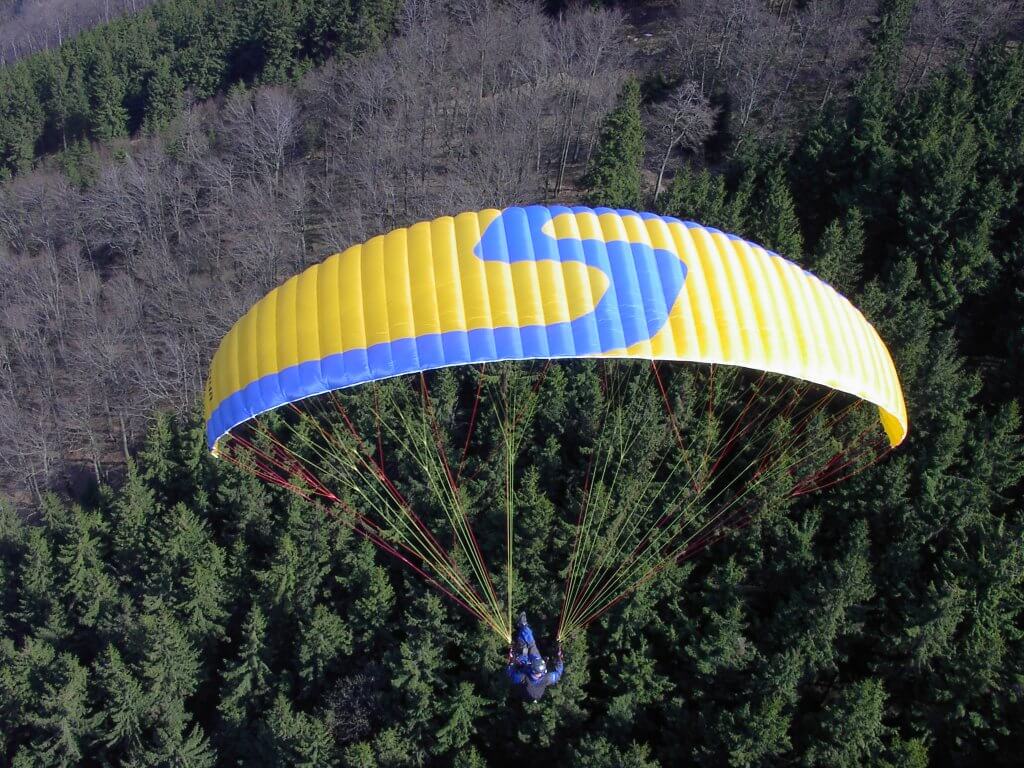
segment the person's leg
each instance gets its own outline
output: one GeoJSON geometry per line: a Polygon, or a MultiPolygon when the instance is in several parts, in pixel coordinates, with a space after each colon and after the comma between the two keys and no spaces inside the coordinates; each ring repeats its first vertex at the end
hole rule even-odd
{"type": "Polygon", "coordinates": [[[516,631],[515,638],[517,647],[522,648],[536,648],[534,636],[531,629],[527,623],[518,627],[516,631]]]}
{"type": "Polygon", "coordinates": [[[515,645],[516,659],[518,663],[527,664],[531,664],[535,659],[542,658],[537,646],[531,629],[528,624],[518,626],[515,637],[515,645]]]}

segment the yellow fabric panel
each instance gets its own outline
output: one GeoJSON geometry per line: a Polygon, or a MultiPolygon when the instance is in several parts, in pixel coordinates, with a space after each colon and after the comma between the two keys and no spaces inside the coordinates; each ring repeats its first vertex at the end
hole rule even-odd
{"type": "Polygon", "coordinates": [[[318,285],[320,266],[314,266],[299,274],[296,288],[297,332],[296,357],[301,360],[316,360],[322,357],[319,335],[319,316],[318,285]]]}
{"type": "MultiPolygon", "coordinates": [[[[356,246],[345,251],[337,257],[339,262],[338,271],[339,318],[343,346],[339,349],[361,349],[367,346],[366,324],[364,316],[363,269],[363,246],[356,246]]],[[[280,371],[287,367],[284,361],[280,361],[280,371]]]]}
{"type": "Polygon", "coordinates": [[[363,245],[360,262],[363,311],[362,319],[365,332],[365,343],[367,347],[390,341],[388,290],[386,279],[384,244],[384,236],[376,236],[363,245]]]}
{"type": "MultiPolygon", "coordinates": [[[[239,381],[256,381],[259,377],[258,352],[258,346],[254,344],[243,344],[238,347],[237,351],[239,363],[238,368],[239,381]]],[[[242,339],[253,338],[255,333],[255,327],[257,323],[257,314],[249,311],[239,322],[236,334],[236,338],[242,339]]]]}
{"type": "Polygon", "coordinates": [[[386,332],[382,334],[381,341],[387,341],[398,338],[414,338],[422,332],[416,325],[411,287],[410,258],[391,258],[390,255],[395,253],[408,254],[406,230],[398,229],[384,236],[381,242],[381,264],[385,291],[386,317],[385,322],[386,332]]]}
{"type": "Polygon", "coordinates": [[[845,353],[842,347],[842,338],[840,329],[836,327],[828,310],[828,306],[823,294],[825,287],[823,283],[815,277],[803,280],[810,295],[810,301],[817,318],[815,323],[822,343],[822,355],[825,365],[823,373],[823,382],[836,389],[842,381],[842,370],[845,353]]]}
{"type": "Polygon", "coordinates": [[[298,359],[296,298],[297,278],[293,276],[278,289],[277,323],[276,334],[278,362],[285,365],[290,361],[298,359]]]}
{"type": "Polygon", "coordinates": [[[257,319],[257,336],[252,345],[256,347],[259,373],[260,379],[281,369],[278,364],[276,338],[277,332],[277,301],[280,294],[276,291],[272,291],[256,305],[255,312],[257,319]]]}
{"type": "Polygon", "coordinates": [[[720,252],[712,234],[707,231],[695,230],[694,239],[701,257],[701,263],[707,284],[708,305],[710,309],[710,315],[703,318],[704,327],[714,327],[721,345],[721,361],[730,360],[742,365],[746,360],[745,352],[737,321],[737,312],[720,252]]]}
{"type": "Polygon", "coordinates": [[[774,280],[782,294],[784,304],[787,308],[787,317],[792,334],[794,345],[784,363],[795,371],[807,372],[810,351],[807,337],[804,329],[807,319],[799,294],[793,287],[788,263],[780,259],[773,258],[761,249],[753,248],[753,252],[768,264],[769,278],[774,280]]]}
{"type": "Polygon", "coordinates": [[[655,352],[670,359],[707,359],[711,354],[709,350],[709,335],[698,330],[697,319],[701,301],[707,297],[697,291],[698,278],[690,279],[691,275],[700,274],[699,258],[688,229],[680,222],[673,221],[667,224],[674,249],[688,267],[688,274],[681,294],[670,314],[666,329],[658,334],[652,342],[655,352]]]}
{"type": "MultiPolygon", "coordinates": [[[[458,262],[458,268],[461,284],[461,293],[465,307],[466,329],[492,327],[490,301],[486,267],[461,270],[462,264],[458,262]]],[[[471,214],[463,214],[456,220],[450,220],[452,228],[451,237],[453,254],[462,250],[466,244],[466,236],[472,238],[474,233],[479,234],[479,229],[473,224],[467,233],[467,223],[471,218],[471,214]]]]}
{"type": "MultiPolygon", "coordinates": [[[[429,228],[430,258],[433,263],[434,278],[437,295],[439,330],[446,328],[455,329],[465,329],[469,327],[469,301],[464,294],[464,277],[459,267],[452,218],[445,217],[427,224],[429,228]]],[[[430,285],[417,286],[417,291],[429,292],[430,285]]]]}
{"type": "Polygon", "coordinates": [[[736,241],[730,239],[723,235],[714,235],[715,240],[721,255],[730,295],[737,315],[738,323],[734,320],[738,328],[745,361],[757,362],[775,358],[767,352],[766,341],[770,324],[762,322],[758,316],[758,309],[763,306],[757,293],[758,285],[749,279],[740,257],[735,248],[736,241]]]}
{"type": "Polygon", "coordinates": [[[419,335],[439,333],[441,328],[439,300],[454,304],[455,298],[451,296],[444,296],[445,290],[450,291],[452,286],[450,281],[446,286],[443,281],[444,274],[440,268],[444,265],[435,265],[431,240],[431,225],[424,222],[411,227],[407,232],[406,246],[408,250],[408,274],[413,325],[419,335]]]}
{"type": "Polygon", "coordinates": [[[321,348],[324,352],[343,348],[340,300],[342,295],[338,288],[340,259],[337,255],[325,260],[319,267],[316,302],[318,306],[318,334],[321,348]]]}
{"type": "Polygon", "coordinates": [[[785,301],[783,289],[770,270],[769,257],[756,254],[749,244],[744,241],[735,241],[734,245],[742,255],[742,259],[748,279],[757,284],[758,320],[764,330],[766,353],[773,359],[794,361],[799,359],[798,345],[794,336],[793,319],[789,306],[785,301]]]}

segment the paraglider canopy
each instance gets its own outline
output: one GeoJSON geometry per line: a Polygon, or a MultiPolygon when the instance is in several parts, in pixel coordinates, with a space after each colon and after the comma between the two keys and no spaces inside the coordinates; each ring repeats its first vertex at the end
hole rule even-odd
{"type": "MultiPolygon", "coordinates": [[[[327,258],[263,297],[227,334],[214,356],[205,390],[206,428],[210,449],[273,482],[347,508],[342,518],[399,556],[507,637],[511,630],[512,556],[515,465],[548,363],[581,358],[655,360],[651,375],[669,412],[674,398],[656,362],[690,363],[750,371],[761,383],[730,438],[727,430],[715,446],[724,453],[699,462],[680,441],[689,478],[655,472],[659,486],[672,479],[705,494],[715,487],[710,478],[753,432],[741,426],[753,415],[765,425],[804,411],[766,399],[765,376],[779,375],[794,386],[816,385],[830,398],[838,392],[875,406],[889,448],[907,436],[907,416],[899,380],[889,352],[873,327],[844,296],[793,263],[742,238],[669,217],[623,210],[534,206],[464,213],[400,228],[327,258]],[[460,496],[447,442],[431,412],[427,372],[459,365],[477,378],[476,401],[465,417],[466,457],[481,394],[489,386],[504,388],[492,399],[500,412],[506,469],[507,579],[503,610],[460,496]],[[458,550],[472,561],[469,577],[387,476],[386,460],[367,448],[338,391],[404,376],[415,380],[425,427],[410,424],[393,389],[387,391],[395,410],[374,407],[379,443],[388,436],[414,453],[444,499],[458,550]],[[513,399],[516,375],[502,374],[498,383],[485,378],[482,365],[518,361],[530,380],[513,399]],[[376,479],[381,491],[372,498],[352,498],[355,473],[376,479]],[[326,425],[318,409],[329,402],[334,425],[326,425]],[[300,416],[271,423],[269,415],[283,410],[300,416]],[[349,443],[336,439],[338,423],[354,438],[349,443]],[[389,509],[368,524],[367,508],[389,509]]],[[[678,556],[680,529],[671,523],[673,508],[662,509],[662,498],[655,519],[656,539],[625,535],[645,566],[678,556]]],[[[784,468],[795,490],[821,486],[820,465],[810,474],[805,459],[784,468]]],[[[606,596],[603,589],[572,584],[572,571],[595,564],[578,537],[567,588],[606,596]]],[[[693,497],[680,506],[704,539],[719,524],[697,523],[693,497]]],[[[761,482],[769,466],[761,455],[742,483],[761,482]]],[[[707,508],[738,503],[735,492],[704,497],[707,508]]],[[[844,470],[864,465],[845,444],[839,453],[844,470]]],[[[624,536],[622,524],[609,521],[617,538],[624,536]]]]}

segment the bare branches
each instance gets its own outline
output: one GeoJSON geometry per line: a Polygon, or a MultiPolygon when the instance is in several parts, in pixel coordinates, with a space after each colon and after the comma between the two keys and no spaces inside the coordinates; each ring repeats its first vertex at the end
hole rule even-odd
{"type": "Polygon", "coordinates": [[[695,81],[687,81],[675,89],[666,100],[656,105],[650,112],[654,125],[654,131],[659,137],[664,150],[661,158],[654,197],[656,203],[660,194],[665,170],[674,149],[698,150],[711,135],[718,109],[712,106],[695,81]]]}
{"type": "Polygon", "coordinates": [[[811,3],[767,3],[762,0],[727,0],[717,3],[704,0],[681,0],[678,5],[678,25],[674,43],[678,78],[695,82],[709,98],[727,94],[732,106],[732,124],[739,137],[772,135],[790,128],[823,107],[841,90],[853,62],[863,53],[866,42],[865,31],[874,5],[873,0],[823,0],[811,3]]]}

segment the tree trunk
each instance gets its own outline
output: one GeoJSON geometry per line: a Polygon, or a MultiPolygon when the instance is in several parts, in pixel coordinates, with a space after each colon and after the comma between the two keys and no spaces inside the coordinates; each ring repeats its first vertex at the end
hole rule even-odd
{"type": "Polygon", "coordinates": [[[654,202],[656,206],[659,197],[666,167],[671,154],[677,142],[677,140],[674,136],[670,141],[664,155],[658,174],[654,196],[654,202]]]}

